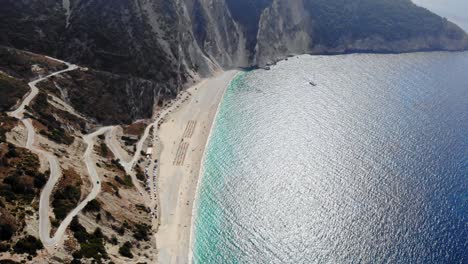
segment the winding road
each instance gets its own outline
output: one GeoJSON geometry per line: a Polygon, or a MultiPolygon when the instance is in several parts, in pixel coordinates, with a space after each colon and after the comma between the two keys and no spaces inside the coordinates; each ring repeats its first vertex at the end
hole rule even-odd
{"type": "MultiPolygon", "coordinates": [[[[40,205],[40,226],[39,233],[42,241],[45,246],[49,247],[58,245],[61,241],[66,230],[75,216],[79,214],[84,207],[91,201],[97,197],[101,190],[101,181],[96,169],[95,161],[92,157],[94,147],[97,136],[104,134],[111,130],[112,127],[103,127],[98,130],[90,134],[83,136],[83,139],[87,146],[83,159],[86,165],[91,182],[93,186],[91,191],[84,200],[79,203],[77,207],[73,209],[61,223],[59,227],[56,231],[53,237],[50,237],[50,222],[48,214],[49,207],[48,198],[47,199],[47,204],[40,205]]],[[[45,193],[45,188],[41,195],[41,202],[43,201],[42,197],[46,196],[50,197],[53,188],[55,184],[55,182],[49,193],[45,193]]]]}
{"type": "Polygon", "coordinates": [[[39,205],[39,236],[45,247],[49,247],[57,243],[57,235],[50,239],[50,224],[49,213],[50,195],[61,174],[61,172],[58,160],[53,154],[34,146],[36,133],[33,125],[31,119],[25,119],[24,116],[26,106],[29,106],[32,100],[36,97],[39,92],[39,90],[36,85],[40,82],[57,75],[70,71],[78,69],[78,66],[71,64],[52,58],[48,58],[67,65],[67,69],[55,72],[28,83],[31,90],[29,94],[25,98],[20,105],[15,111],[8,113],[11,117],[19,119],[24,125],[27,131],[27,137],[26,148],[33,152],[46,158],[49,164],[50,172],[49,179],[41,193],[39,205]]]}
{"type": "MultiPolygon", "coordinates": [[[[62,174],[58,159],[55,155],[35,145],[36,133],[31,119],[24,118],[25,110],[39,93],[39,90],[36,85],[41,82],[53,76],[78,69],[77,65],[72,64],[53,58],[46,56],[49,59],[65,64],[68,68],[50,74],[28,83],[30,88],[30,92],[23,100],[17,109],[8,113],[9,116],[14,117],[20,120],[26,128],[27,138],[25,147],[34,153],[46,158],[49,164],[50,174],[48,181],[41,192],[39,204],[39,236],[44,246],[50,251],[56,250],[58,245],[62,243],[64,234],[74,217],[79,214],[84,207],[100,193],[101,189],[101,181],[97,172],[95,159],[93,157],[93,151],[97,136],[106,134],[106,143],[124,168],[127,174],[130,175],[135,186],[141,194],[146,205],[150,207],[153,213],[156,203],[155,196],[155,189],[151,186],[152,193],[151,198],[140,184],[133,169],[140,158],[144,143],[148,137],[152,128],[157,127],[158,123],[179,105],[178,102],[165,109],[146,128],[143,135],[137,144],[135,153],[133,157],[129,156],[121,147],[119,142],[115,139],[116,126],[111,126],[103,127],[90,134],[81,136],[87,147],[83,159],[86,165],[90,180],[93,186],[91,191],[84,200],[79,203],[77,207],[73,209],[61,223],[51,238],[50,207],[50,198],[54,188],[62,174]]],[[[154,161],[152,160],[150,165],[154,166],[154,161]]]]}
{"type": "Polygon", "coordinates": [[[51,227],[49,215],[50,209],[50,197],[55,186],[61,175],[61,171],[57,157],[50,153],[36,146],[35,145],[36,132],[32,123],[31,119],[24,118],[25,109],[40,92],[36,85],[40,82],[57,75],[70,71],[78,69],[78,66],[54,58],[48,57],[48,58],[67,65],[67,69],[61,70],[40,78],[29,83],[28,84],[31,90],[16,110],[9,112],[9,116],[19,119],[24,125],[27,131],[27,141],[25,147],[31,151],[46,158],[49,164],[50,172],[49,178],[40,195],[39,210],[39,235],[42,242],[46,248],[56,247],[60,243],[67,228],[75,216],[85,207],[87,203],[95,198],[99,193],[101,189],[101,184],[92,155],[95,142],[97,136],[109,132],[114,127],[104,127],[88,135],[83,136],[83,140],[87,144],[87,148],[84,154],[83,158],[87,168],[93,187],[91,191],[83,201],[73,210],[66,217],[61,223],[53,237],[50,237],[51,227]]]}
{"type": "Polygon", "coordinates": [[[131,178],[134,185],[138,191],[142,196],[144,201],[147,206],[151,203],[151,201],[147,193],[144,189],[140,184],[136,176],[136,174],[133,170],[133,166],[140,157],[143,144],[150,131],[151,125],[149,125],[145,130],[145,134],[137,144],[137,150],[134,155],[129,162],[124,161],[128,159],[128,155],[125,155],[125,151],[120,147],[120,143],[116,140],[115,135],[115,131],[118,127],[112,127],[110,131],[106,137],[106,143],[115,156],[123,167],[125,171],[131,178]]]}
{"type": "MultiPolygon", "coordinates": [[[[146,127],[144,132],[137,144],[135,153],[133,157],[129,157],[128,153],[121,148],[120,144],[115,137],[117,127],[112,127],[111,132],[107,134],[106,139],[106,143],[119,161],[122,166],[127,174],[130,175],[135,186],[142,196],[145,203],[151,210],[153,213],[156,204],[155,199],[156,195],[155,194],[156,190],[153,189],[153,184],[151,184],[150,188],[152,192],[151,198],[141,185],[133,169],[135,165],[141,157],[141,151],[143,150],[143,146],[149,135],[152,128],[157,128],[158,123],[163,119],[171,112],[175,110],[180,104],[180,101],[177,101],[169,107],[160,112],[158,116],[146,127]]],[[[150,164],[154,167],[154,160],[152,160],[150,164]]],[[[149,176],[152,177],[153,173],[149,173],[149,176]]],[[[154,131],[152,135],[155,135],[154,131]]]]}

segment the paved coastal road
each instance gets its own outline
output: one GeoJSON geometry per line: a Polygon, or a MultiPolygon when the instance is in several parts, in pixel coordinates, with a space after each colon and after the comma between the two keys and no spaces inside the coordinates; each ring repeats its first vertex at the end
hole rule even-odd
{"type": "MultiPolygon", "coordinates": [[[[52,238],[50,238],[50,226],[44,226],[43,228],[40,228],[40,237],[44,244],[50,247],[58,244],[62,242],[63,235],[71,222],[75,216],[79,214],[84,207],[91,201],[97,197],[101,190],[101,181],[97,172],[96,167],[96,160],[92,157],[93,151],[97,136],[104,134],[110,131],[113,127],[103,127],[98,130],[90,134],[83,136],[83,140],[88,145],[84,154],[83,159],[86,165],[91,182],[93,186],[91,191],[84,200],[80,202],[76,208],[72,210],[62,222],[52,238]]],[[[48,216],[44,220],[49,225],[50,223],[48,216]]]]}
{"type": "Polygon", "coordinates": [[[147,126],[141,138],[137,144],[137,148],[134,156],[130,157],[118,144],[118,142],[115,138],[115,130],[118,127],[111,126],[103,127],[92,133],[82,137],[87,146],[83,159],[86,165],[89,176],[93,186],[91,191],[84,200],[79,203],[77,207],[73,209],[61,223],[53,236],[51,238],[50,207],[50,199],[52,192],[62,174],[57,157],[35,145],[36,133],[31,119],[24,118],[25,108],[32,102],[39,92],[37,84],[51,77],[67,72],[78,69],[78,66],[50,57],[46,57],[50,59],[67,65],[67,69],[61,70],[40,78],[28,83],[31,90],[21,103],[17,109],[7,114],[18,119],[24,124],[27,132],[27,141],[25,147],[34,153],[46,158],[49,164],[50,172],[49,179],[41,192],[39,204],[39,236],[43,244],[49,251],[53,251],[57,246],[63,242],[64,233],[75,216],[79,214],[89,201],[95,199],[101,190],[101,181],[97,172],[95,159],[93,157],[93,151],[97,136],[106,134],[106,143],[117,158],[120,159],[122,165],[125,169],[126,173],[130,175],[137,189],[142,195],[146,205],[154,210],[155,203],[154,198],[156,190],[152,190],[151,198],[140,184],[133,169],[140,158],[144,143],[148,137],[152,128],[157,126],[158,122],[177,107],[178,103],[176,103],[167,108],[156,117],[155,121],[147,126]]]}
{"type": "Polygon", "coordinates": [[[41,240],[45,247],[50,248],[56,246],[60,243],[67,228],[73,219],[86,205],[90,201],[94,199],[99,193],[101,189],[101,183],[95,165],[95,161],[92,156],[95,141],[97,136],[110,131],[113,127],[104,127],[93,133],[83,136],[83,140],[87,144],[87,148],[83,158],[85,162],[93,188],[86,198],[73,210],[72,210],[62,222],[52,238],[50,237],[51,227],[49,215],[50,209],[50,196],[61,175],[61,172],[58,160],[54,155],[34,145],[35,141],[36,133],[33,125],[31,119],[24,119],[25,107],[29,105],[39,92],[39,90],[36,85],[40,82],[57,75],[70,71],[78,69],[78,66],[49,57],[48,58],[67,65],[67,69],[55,72],[46,76],[33,81],[28,84],[31,90],[16,110],[8,114],[22,121],[27,131],[27,141],[25,147],[33,152],[46,158],[49,164],[50,172],[49,179],[41,192],[39,206],[39,235],[41,240]]]}
{"type": "MultiPolygon", "coordinates": [[[[156,129],[159,122],[164,119],[167,115],[173,111],[180,105],[180,101],[177,101],[171,105],[158,114],[154,121],[147,126],[141,138],[137,143],[136,150],[133,157],[129,157],[127,152],[121,148],[120,144],[115,137],[117,127],[112,127],[111,131],[107,135],[106,139],[106,143],[124,168],[126,173],[132,178],[132,181],[139,192],[142,196],[146,206],[150,207],[151,211],[154,212],[156,192],[153,187],[153,184],[151,184],[151,194],[149,195],[141,185],[138,179],[137,179],[135,171],[133,169],[136,164],[141,157],[141,153],[144,144],[150,134],[152,128],[156,129]]],[[[150,165],[154,166],[154,160],[152,160],[150,165]]],[[[152,178],[152,172],[148,175],[152,178]]]]}
{"type": "Polygon", "coordinates": [[[27,131],[27,141],[25,147],[33,152],[46,158],[49,164],[50,172],[49,179],[41,193],[39,205],[39,233],[41,240],[46,247],[50,247],[56,243],[56,239],[52,239],[49,237],[50,233],[50,224],[49,213],[50,195],[61,174],[60,166],[56,157],[52,154],[35,146],[35,139],[36,133],[33,125],[31,119],[24,119],[25,107],[30,105],[31,101],[36,97],[39,92],[39,90],[36,85],[40,82],[57,75],[70,71],[78,69],[78,66],[61,61],[56,59],[50,58],[68,66],[67,69],[61,70],[40,78],[29,83],[28,84],[31,90],[29,94],[24,99],[18,108],[14,111],[9,113],[9,115],[18,119],[23,123],[27,131]]]}

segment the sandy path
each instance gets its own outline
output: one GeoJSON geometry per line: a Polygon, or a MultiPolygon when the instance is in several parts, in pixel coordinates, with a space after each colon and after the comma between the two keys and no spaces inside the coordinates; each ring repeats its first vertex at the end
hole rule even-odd
{"type": "Polygon", "coordinates": [[[199,175],[199,170],[205,147],[218,106],[226,88],[238,71],[228,71],[206,80],[188,90],[192,95],[189,100],[174,112],[169,115],[159,131],[159,136],[162,143],[162,152],[160,156],[158,186],[160,209],[160,227],[156,235],[158,250],[159,263],[188,263],[189,259],[192,213],[199,175]]]}

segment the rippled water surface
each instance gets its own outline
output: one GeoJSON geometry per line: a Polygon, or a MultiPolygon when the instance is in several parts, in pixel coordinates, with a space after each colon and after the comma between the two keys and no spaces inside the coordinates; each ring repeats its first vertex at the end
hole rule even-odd
{"type": "Polygon", "coordinates": [[[240,74],[230,86],[224,97],[207,151],[203,176],[199,191],[193,250],[195,263],[468,263],[468,53],[416,53],[399,55],[302,56],[281,62],[270,71],[259,70],[240,74]]]}

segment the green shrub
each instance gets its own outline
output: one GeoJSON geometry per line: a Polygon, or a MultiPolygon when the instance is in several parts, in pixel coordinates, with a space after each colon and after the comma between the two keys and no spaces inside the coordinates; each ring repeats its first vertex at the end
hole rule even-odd
{"type": "Polygon", "coordinates": [[[8,110],[15,105],[17,101],[21,99],[27,92],[29,90],[27,84],[23,81],[17,80],[19,79],[12,78],[0,72],[0,94],[3,96],[0,96],[0,111],[3,112],[8,110]]]}
{"type": "Polygon", "coordinates": [[[5,186],[1,186],[0,189],[0,196],[4,198],[7,202],[13,202],[18,199],[13,191],[12,193],[11,186],[7,185],[5,186]]]}
{"type": "Polygon", "coordinates": [[[75,208],[79,201],[81,194],[81,190],[77,186],[67,185],[65,188],[56,192],[53,197],[54,199],[52,203],[54,212],[56,219],[62,220],[66,217],[69,212],[75,208]]]}
{"type": "Polygon", "coordinates": [[[12,260],[6,259],[2,260],[0,260],[0,264],[18,264],[20,263],[12,260]]]}
{"type": "Polygon", "coordinates": [[[132,245],[131,243],[127,241],[119,248],[119,254],[125,257],[129,258],[133,258],[133,255],[131,251],[132,245]]]}
{"type": "Polygon", "coordinates": [[[37,255],[36,251],[39,250],[43,249],[43,245],[41,241],[32,236],[29,235],[24,238],[20,239],[15,245],[13,248],[15,253],[20,254],[24,254],[26,253],[35,256],[37,255]]]}
{"type": "Polygon", "coordinates": [[[5,243],[0,243],[0,252],[6,252],[10,250],[10,245],[9,245],[5,243]]]}
{"type": "Polygon", "coordinates": [[[107,146],[103,141],[100,145],[101,151],[102,156],[106,157],[108,154],[108,150],[107,146]]]}
{"type": "Polygon", "coordinates": [[[94,199],[87,203],[88,204],[84,207],[83,211],[86,212],[99,212],[101,209],[101,204],[95,199],[94,199]]]}
{"type": "Polygon", "coordinates": [[[113,235],[110,240],[110,243],[113,245],[117,245],[118,244],[118,240],[116,236],[114,235],[113,235]]]}
{"type": "Polygon", "coordinates": [[[18,153],[14,147],[9,147],[9,150],[6,155],[7,158],[14,158],[19,157],[18,153]]]}
{"type": "Polygon", "coordinates": [[[136,166],[135,171],[136,171],[136,175],[137,179],[143,182],[147,181],[146,180],[146,176],[145,175],[139,166],[136,166]]]}
{"type": "Polygon", "coordinates": [[[134,232],[134,236],[137,240],[142,241],[140,240],[145,240],[145,241],[149,240],[149,235],[150,227],[146,224],[136,224],[134,232]]]}
{"type": "Polygon", "coordinates": [[[104,236],[100,228],[96,228],[96,230],[90,235],[83,226],[79,222],[78,217],[75,217],[70,225],[70,229],[74,232],[74,236],[80,244],[80,250],[73,253],[73,257],[76,259],[85,258],[90,258],[95,259],[99,261],[104,258],[104,259],[108,259],[108,255],[104,246],[104,236]]]}
{"type": "Polygon", "coordinates": [[[38,173],[34,179],[34,187],[38,189],[42,189],[43,186],[47,183],[47,179],[45,175],[41,173],[38,173]]]}
{"type": "Polygon", "coordinates": [[[70,263],[71,264],[81,264],[82,262],[78,259],[74,258],[70,263]]]}
{"type": "Polygon", "coordinates": [[[0,222],[0,241],[7,241],[11,239],[15,231],[15,228],[11,224],[2,222],[1,224],[0,222]]]}
{"type": "Polygon", "coordinates": [[[81,243],[85,242],[88,238],[88,234],[85,228],[80,224],[77,216],[75,216],[72,221],[70,225],[70,229],[74,232],[74,236],[77,240],[80,244],[81,243]]]}
{"type": "Polygon", "coordinates": [[[107,253],[104,246],[103,241],[101,238],[94,238],[89,240],[85,243],[81,243],[80,245],[81,249],[80,250],[83,255],[83,257],[88,258],[96,259],[107,258],[107,253]]]}
{"type": "Polygon", "coordinates": [[[116,175],[114,178],[118,183],[127,187],[132,187],[134,186],[131,178],[129,175],[125,175],[123,179],[116,175]]]}

